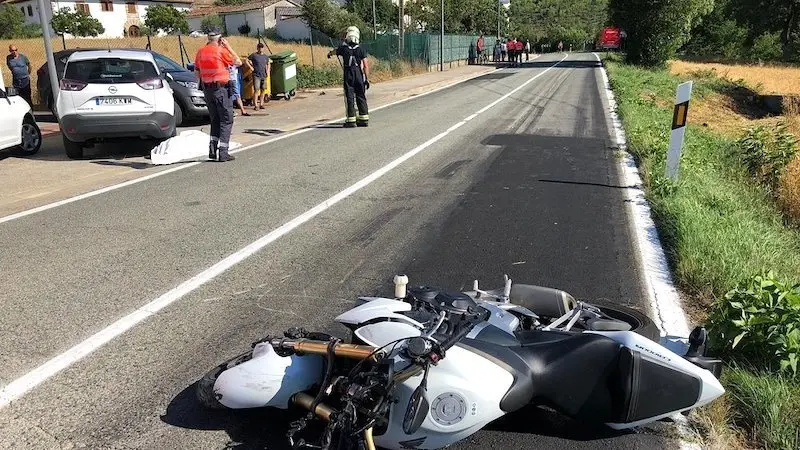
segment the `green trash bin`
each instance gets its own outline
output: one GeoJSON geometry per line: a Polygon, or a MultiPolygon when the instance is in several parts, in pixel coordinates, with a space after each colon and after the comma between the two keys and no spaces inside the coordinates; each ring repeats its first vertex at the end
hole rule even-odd
{"type": "Polygon", "coordinates": [[[278,98],[282,96],[287,100],[296,95],[297,83],[297,56],[295,52],[291,51],[283,51],[270,56],[271,62],[270,78],[271,80],[271,94],[273,98],[278,98]]]}

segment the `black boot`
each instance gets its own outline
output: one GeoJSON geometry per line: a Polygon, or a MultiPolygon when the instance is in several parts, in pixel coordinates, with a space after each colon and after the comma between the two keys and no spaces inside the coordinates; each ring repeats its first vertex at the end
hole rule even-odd
{"type": "Polygon", "coordinates": [[[218,156],[218,143],[219,142],[211,140],[209,144],[209,156],[208,154],[209,159],[216,161],[219,159],[218,156]]]}

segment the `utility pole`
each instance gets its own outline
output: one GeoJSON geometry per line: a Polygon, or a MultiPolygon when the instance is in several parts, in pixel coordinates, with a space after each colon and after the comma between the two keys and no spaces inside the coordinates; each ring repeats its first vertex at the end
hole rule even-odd
{"type": "Polygon", "coordinates": [[[376,11],[376,5],[375,0],[372,0],[372,6],[373,12],[372,10],[373,16],[373,28],[374,40],[377,40],[377,32],[376,11]]]}
{"type": "Polygon", "coordinates": [[[500,0],[497,0],[497,38],[499,41],[500,37],[500,7],[501,3],[500,0]]]}
{"type": "Polygon", "coordinates": [[[399,52],[399,56],[403,57],[403,49],[404,45],[403,41],[404,33],[404,0],[399,0],[399,6],[398,10],[399,14],[399,19],[398,26],[399,24],[398,32],[399,52]]]}
{"type": "MultiPolygon", "coordinates": [[[[48,16],[44,0],[38,0],[39,17],[42,30],[46,54],[48,70],[53,98],[53,106],[55,106],[60,90],[51,43],[50,28],[47,17],[48,16]]],[[[50,4],[48,1],[47,3],[48,7],[50,4]]]]}
{"type": "Polygon", "coordinates": [[[441,18],[440,41],[440,71],[443,71],[443,53],[444,31],[444,0],[441,0],[441,18]]]}

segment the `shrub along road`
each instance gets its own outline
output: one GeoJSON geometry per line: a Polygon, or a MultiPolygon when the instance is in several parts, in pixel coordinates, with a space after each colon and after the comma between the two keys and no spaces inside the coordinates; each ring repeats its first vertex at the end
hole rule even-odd
{"type": "MultiPolygon", "coordinates": [[[[222,448],[230,441],[246,444],[242,448],[283,448],[286,418],[264,413],[213,413],[200,409],[193,396],[193,383],[212,366],[248,348],[251,341],[296,326],[342,334],[331,318],[350,307],[357,295],[390,294],[392,275],[405,271],[413,282],[465,288],[477,277],[485,287],[501,281],[504,272],[517,281],[564,288],[585,301],[604,299],[641,308],[646,304],[635,259],[617,161],[611,149],[597,63],[593,55],[573,55],[553,68],[562,56],[550,55],[520,68],[497,72],[372,114],[370,129],[322,128],[282,140],[279,144],[241,152],[234,163],[207,163],[0,225],[1,301],[6,312],[0,319],[0,385],[6,385],[74,345],[415,148],[423,150],[381,177],[222,273],[51,378],[0,412],[0,447],[25,448],[85,446],[92,448],[222,448]]],[[[661,424],[631,433],[617,433],[572,422],[546,411],[523,410],[464,441],[457,448],[660,448],[670,444],[661,424]]]]}

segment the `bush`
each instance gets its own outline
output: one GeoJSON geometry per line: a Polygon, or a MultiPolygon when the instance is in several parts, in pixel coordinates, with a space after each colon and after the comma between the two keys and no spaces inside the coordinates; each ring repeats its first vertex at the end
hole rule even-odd
{"type": "Polygon", "coordinates": [[[750,175],[755,177],[771,189],[777,189],[783,171],[786,166],[794,157],[797,151],[796,144],[797,140],[794,135],[788,132],[785,124],[780,124],[771,129],[761,126],[750,128],[742,138],[737,141],[735,147],[738,151],[741,160],[747,169],[750,175]]]}
{"type": "Polygon", "coordinates": [[[750,365],[778,369],[792,377],[796,377],[800,355],[800,283],[791,286],[777,279],[771,271],[744,281],[712,305],[708,327],[713,347],[723,354],[750,365]]]}
{"type": "Polygon", "coordinates": [[[782,46],[779,33],[765,33],[754,40],[751,55],[751,59],[754,61],[762,60],[766,61],[777,60],[781,58],[782,54],[782,46]]]}
{"type": "Polygon", "coordinates": [[[251,31],[251,26],[250,28],[249,24],[246,23],[237,28],[240,34],[245,36],[249,35],[251,31]]]}
{"type": "Polygon", "coordinates": [[[338,66],[329,65],[318,67],[302,64],[297,64],[297,79],[299,88],[314,88],[335,86],[343,84],[342,71],[338,66]]]}

